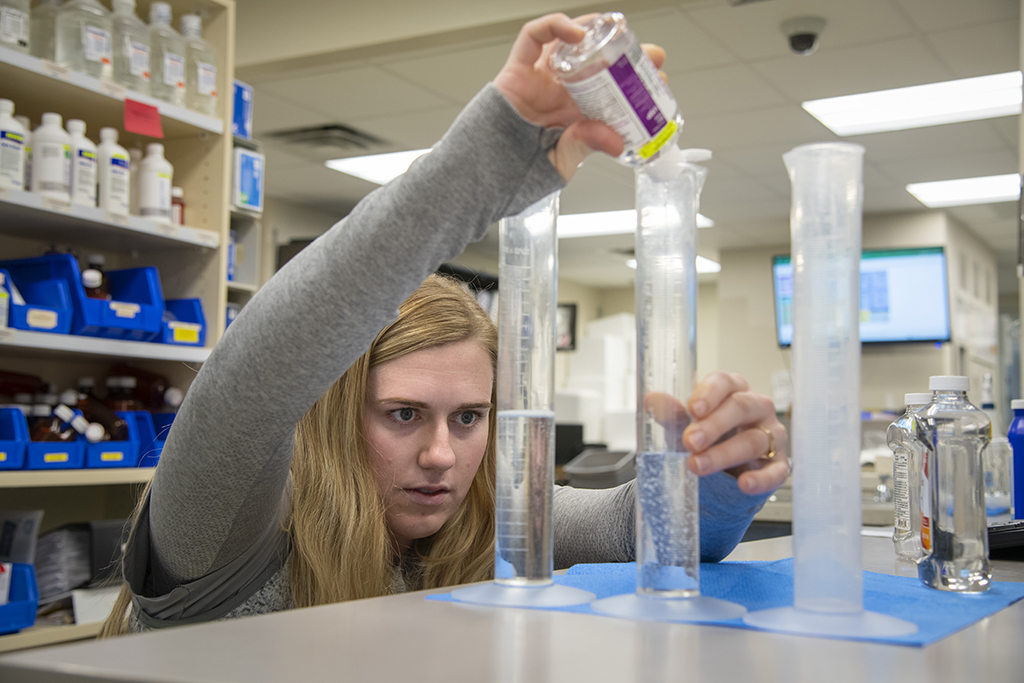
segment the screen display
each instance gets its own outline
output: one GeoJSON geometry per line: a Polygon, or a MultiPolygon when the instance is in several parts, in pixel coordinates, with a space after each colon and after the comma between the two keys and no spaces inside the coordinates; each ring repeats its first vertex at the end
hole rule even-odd
{"type": "MultiPolygon", "coordinates": [[[[946,260],[943,247],[884,250],[865,250],[862,254],[860,269],[860,339],[864,343],[947,341],[950,337],[946,260]]],[[[773,257],[773,272],[778,340],[781,346],[790,346],[793,335],[793,271],[789,255],[773,257]]]]}

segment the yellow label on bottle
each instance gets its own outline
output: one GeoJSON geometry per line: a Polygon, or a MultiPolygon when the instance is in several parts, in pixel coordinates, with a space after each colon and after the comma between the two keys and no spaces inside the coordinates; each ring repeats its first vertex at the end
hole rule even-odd
{"type": "Polygon", "coordinates": [[[65,452],[61,453],[46,453],[43,458],[45,463],[51,464],[52,463],[65,463],[69,461],[69,454],[65,452]]]}
{"type": "Polygon", "coordinates": [[[678,127],[675,121],[669,121],[665,127],[651,140],[638,150],[638,155],[645,160],[651,157],[660,150],[663,145],[676,133],[678,127]]]}
{"type": "Polygon", "coordinates": [[[117,462],[125,460],[123,452],[102,452],[100,455],[100,460],[103,462],[117,462]]]}
{"type": "Polygon", "coordinates": [[[48,330],[56,327],[58,323],[58,316],[55,311],[36,309],[29,309],[26,315],[26,321],[29,327],[33,329],[44,329],[48,330]]]}

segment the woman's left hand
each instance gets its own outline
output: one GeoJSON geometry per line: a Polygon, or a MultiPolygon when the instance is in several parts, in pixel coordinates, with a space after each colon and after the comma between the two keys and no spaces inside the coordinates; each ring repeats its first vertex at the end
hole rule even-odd
{"type": "Polygon", "coordinates": [[[691,471],[702,476],[725,470],[736,477],[738,485],[743,492],[753,495],[774,491],[785,481],[791,469],[787,455],[788,433],[776,417],[774,405],[768,397],[751,391],[748,382],[740,375],[714,372],[703,379],[693,391],[685,407],[668,394],[649,394],[645,400],[646,409],[653,411],[656,420],[663,425],[676,424],[682,427],[682,447],[691,454],[687,463],[691,471]]]}

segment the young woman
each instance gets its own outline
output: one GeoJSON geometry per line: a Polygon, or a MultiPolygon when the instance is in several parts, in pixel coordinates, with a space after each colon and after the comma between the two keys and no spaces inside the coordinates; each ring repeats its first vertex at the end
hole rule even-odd
{"type": "MultiPolygon", "coordinates": [[[[288,263],[251,301],[222,338],[197,376],[171,430],[152,483],[138,509],[123,561],[125,588],[103,631],[108,635],[488,579],[493,574],[495,328],[486,315],[460,287],[430,274],[503,216],[515,214],[564,185],[588,153],[621,154],[622,140],[608,126],[585,119],[545,67],[544,52],[558,39],[577,42],[583,32],[564,15],[550,15],[525,24],[501,73],[464,109],[447,134],[405,174],[365,198],[351,214],[288,263]]],[[[693,470],[701,476],[701,543],[705,559],[721,559],[738,542],[756,509],[786,477],[785,434],[768,399],[752,393],[742,378],[717,373],[698,385],[687,407],[695,419],[684,435],[693,470]]],[[[633,486],[629,484],[603,492],[558,488],[554,494],[556,565],[633,559],[633,486]]],[[[652,48],[652,57],[659,66],[664,54],[652,48]]]]}

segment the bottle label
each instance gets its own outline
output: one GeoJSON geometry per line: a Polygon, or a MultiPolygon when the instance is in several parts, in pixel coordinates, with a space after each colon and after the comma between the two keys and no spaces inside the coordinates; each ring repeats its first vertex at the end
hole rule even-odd
{"type": "Polygon", "coordinates": [[[44,191],[64,193],[69,193],[70,177],[70,146],[59,143],[37,142],[34,149],[33,172],[34,191],[44,191]]]}
{"type": "Polygon", "coordinates": [[[128,52],[130,57],[129,67],[131,75],[142,79],[146,81],[150,81],[150,50],[148,45],[138,42],[130,41],[128,52]]]}
{"type": "Polygon", "coordinates": [[[105,173],[105,184],[104,195],[101,200],[101,207],[114,214],[125,215],[129,214],[129,158],[122,156],[116,155],[111,157],[109,165],[105,173]]]}
{"type": "Polygon", "coordinates": [[[606,69],[588,78],[572,83],[562,83],[586,117],[603,121],[617,131],[623,139],[626,150],[636,150],[641,157],[646,159],[654,155],[676,132],[676,123],[667,118],[674,115],[677,108],[674,98],[638,44],[634,44],[618,59],[606,69]]]}
{"type": "Polygon", "coordinates": [[[921,500],[920,503],[921,525],[921,545],[926,554],[931,551],[931,493],[929,477],[929,459],[930,451],[925,450],[922,454],[921,500]]]}
{"type": "Polygon", "coordinates": [[[111,64],[111,38],[109,32],[98,27],[86,25],[84,29],[85,60],[105,64],[111,64]]]}
{"type": "Polygon", "coordinates": [[[22,48],[29,48],[29,14],[12,7],[0,7],[0,42],[22,48]]]}
{"type": "Polygon", "coordinates": [[[140,201],[139,211],[142,216],[170,222],[171,218],[171,184],[172,178],[170,174],[162,173],[142,176],[140,186],[140,201]]]}
{"type": "Polygon", "coordinates": [[[96,153],[85,149],[79,149],[74,159],[72,179],[72,202],[94,207],[96,203],[96,172],[97,160],[96,153]]]}
{"type": "Polygon", "coordinates": [[[185,87],[184,81],[185,77],[185,61],[182,56],[169,52],[164,52],[164,59],[163,79],[165,85],[181,89],[185,87]]]}
{"type": "Polygon", "coordinates": [[[23,136],[19,133],[7,130],[0,130],[0,188],[7,189],[22,190],[24,177],[24,153],[23,136]]]}
{"type": "Polygon", "coordinates": [[[909,466],[910,452],[904,448],[899,448],[894,451],[893,497],[895,505],[895,527],[897,532],[906,533],[910,531],[911,523],[910,517],[909,480],[909,466]]]}
{"type": "Polygon", "coordinates": [[[216,67],[211,64],[203,62],[197,62],[197,90],[200,95],[212,96],[216,96],[216,67]]]}

